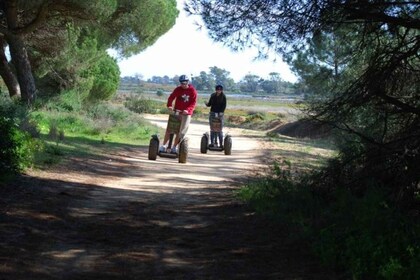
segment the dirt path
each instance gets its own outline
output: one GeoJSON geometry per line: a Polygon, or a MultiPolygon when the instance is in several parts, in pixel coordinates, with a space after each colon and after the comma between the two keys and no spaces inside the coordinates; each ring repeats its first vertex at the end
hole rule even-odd
{"type": "MultiPolygon", "coordinates": [[[[258,218],[234,197],[234,190],[250,176],[260,165],[263,156],[257,132],[234,129],[225,129],[233,136],[233,147],[231,157],[219,152],[199,153],[200,136],[207,130],[207,123],[192,122],[189,132],[190,153],[187,164],[179,164],[175,159],[161,158],[151,162],[147,158],[147,147],[124,147],[112,153],[89,159],[72,159],[70,163],[56,170],[32,172],[15,184],[2,187],[0,241],[0,279],[329,279],[312,257],[305,246],[296,242],[285,242],[283,237],[292,234],[290,230],[273,227],[268,221],[258,218]]],[[[166,116],[145,116],[160,126],[166,125],[166,116]]]]}

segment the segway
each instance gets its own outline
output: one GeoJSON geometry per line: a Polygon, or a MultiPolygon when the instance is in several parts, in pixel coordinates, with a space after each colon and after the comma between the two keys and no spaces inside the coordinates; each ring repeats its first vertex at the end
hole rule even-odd
{"type": "Polygon", "coordinates": [[[158,134],[152,135],[149,145],[148,158],[150,160],[156,160],[157,156],[169,158],[178,158],[178,163],[186,163],[188,155],[188,138],[184,136],[180,141],[179,145],[179,149],[177,153],[172,153],[171,150],[172,145],[175,138],[175,135],[179,133],[181,124],[181,111],[177,110],[173,110],[169,116],[168,121],[167,128],[169,131],[169,139],[168,148],[164,151],[159,151],[160,142],[158,134]]]}
{"type": "Polygon", "coordinates": [[[204,133],[201,139],[200,152],[204,154],[209,150],[214,151],[224,151],[224,155],[231,155],[232,145],[232,140],[231,136],[227,133],[224,138],[223,143],[218,143],[222,127],[222,117],[221,113],[215,113],[210,119],[210,127],[211,131],[215,133],[215,139],[214,144],[215,145],[211,146],[210,141],[210,136],[209,132],[204,133]]]}

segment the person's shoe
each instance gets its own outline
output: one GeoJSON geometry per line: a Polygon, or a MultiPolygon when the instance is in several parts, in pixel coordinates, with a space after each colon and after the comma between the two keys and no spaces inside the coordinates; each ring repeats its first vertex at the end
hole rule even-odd
{"type": "Polygon", "coordinates": [[[214,147],[214,144],[210,144],[209,147],[214,147]]]}
{"type": "Polygon", "coordinates": [[[177,154],[177,150],[176,147],[173,147],[171,150],[172,155],[173,154],[177,154]]]}
{"type": "Polygon", "coordinates": [[[159,152],[165,152],[166,151],[166,147],[162,145],[159,149],[159,152]]]}

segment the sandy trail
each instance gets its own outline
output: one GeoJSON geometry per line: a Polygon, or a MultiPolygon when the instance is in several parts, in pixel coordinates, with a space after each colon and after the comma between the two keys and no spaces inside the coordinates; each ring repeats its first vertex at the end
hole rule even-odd
{"type": "MultiPolygon", "coordinates": [[[[176,159],[162,158],[152,161],[147,159],[148,147],[125,147],[96,158],[82,159],[74,158],[65,166],[53,170],[32,172],[12,186],[5,186],[1,189],[5,194],[0,201],[2,218],[0,230],[0,279],[269,279],[328,279],[304,245],[291,242],[284,242],[282,236],[293,234],[287,229],[274,227],[271,223],[255,216],[253,212],[235,198],[234,191],[261,166],[264,151],[260,149],[261,145],[260,133],[246,130],[226,128],[233,140],[232,155],[226,156],[221,152],[210,151],[202,155],[199,150],[201,135],[209,129],[206,122],[193,121],[188,132],[190,150],[187,164],[180,164],[176,159]]],[[[146,114],[145,118],[162,127],[166,126],[167,116],[146,114]]]]}

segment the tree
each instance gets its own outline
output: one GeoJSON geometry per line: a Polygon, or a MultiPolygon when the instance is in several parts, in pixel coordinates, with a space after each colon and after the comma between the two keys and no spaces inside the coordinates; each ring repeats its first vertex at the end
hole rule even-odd
{"type": "MultiPolygon", "coordinates": [[[[41,0],[29,1],[8,0],[0,2],[0,33],[3,39],[3,46],[7,45],[10,49],[11,59],[10,65],[3,60],[0,66],[0,74],[10,90],[14,88],[13,81],[10,77],[14,67],[23,100],[30,104],[36,96],[36,88],[32,72],[31,61],[35,63],[37,67],[43,68],[44,57],[49,58],[49,62],[54,62],[54,58],[68,53],[67,40],[67,31],[69,27],[83,30],[80,34],[81,38],[91,37],[96,38],[99,51],[112,47],[116,48],[121,56],[129,56],[139,52],[155,42],[158,38],[173,26],[178,13],[175,0],[167,1],[162,0],[154,1],[137,0],[133,1],[114,0],[100,1],[85,1],[79,0],[59,1],[41,0]]],[[[10,95],[17,95],[17,91],[11,91],[10,95]]],[[[0,56],[5,57],[4,51],[0,56]]]]}
{"type": "Polygon", "coordinates": [[[261,78],[257,75],[252,74],[248,74],[242,79],[240,87],[241,91],[246,92],[254,93],[257,92],[259,84],[261,78]]]}
{"type": "Polygon", "coordinates": [[[90,88],[88,99],[93,101],[102,100],[108,100],[115,94],[119,84],[120,76],[120,71],[114,59],[106,55],[105,55],[99,59],[93,72],[93,84],[91,90],[90,88]]]}
{"type": "Polygon", "coordinates": [[[209,68],[210,72],[210,75],[212,75],[215,82],[215,83],[212,87],[213,89],[216,84],[222,84],[225,90],[230,90],[234,89],[234,81],[233,79],[228,76],[230,76],[230,72],[224,69],[219,68],[216,66],[214,66],[209,68]]]}
{"type": "Polygon", "coordinates": [[[11,65],[10,65],[6,56],[6,51],[5,49],[7,44],[6,43],[3,38],[0,37],[0,43],[2,47],[0,51],[0,76],[2,77],[9,92],[10,97],[15,98],[15,97],[19,98],[20,96],[20,88],[17,80],[13,72],[11,65]]]}
{"type": "Polygon", "coordinates": [[[342,132],[340,139],[346,140],[342,145],[339,159],[327,169],[322,181],[330,187],[346,186],[358,194],[362,193],[372,182],[383,187],[394,201],[405,202],[404,205],[410,207],[409,201],[413,202],[420,183],[420,74],[420,59],[418,55],[420,51],[420,16],[418,1],[336,1],[332,0],[272,1],[188,0],[185,7],[188,12],[200,15],[214,40],[221,41],[235,49],[240,49],[253,45],[257,46],[262,57],[271,49],[288,56],[307,85],[322,85],[311,90],[323,94],[321,98],[313,99],[309,105],[308,116],[331,125],[342,132]],[[352,37],[347,42],[344,34],[350,31],[352,37]]]}
{"type": "Polygon", "coordinates": [[[228,0],[186,0],[185,9],[188,13],[201,16],[213,40],[222,42],[235,50],[241,50],[251,46],[256,46],[262,56],[267,54],[268,50],[273,50],[280,53],[286,53],[291,50],[303,48],[306,44],[306,39],[310,39],[316,33],[322,30],[329,30],[333,27],[356,23],[368,27],[378,28],[385,24],[391,27],[399,26],[410,29],[420,29],[420,22],[418,15],[418,1],[353,1],[349,3],[330,0],[313,1],[309,0],[295,1],[281,0],[275,1],[253,0],[246,1],[228,0]]]}
{"type": "Polygon", "coordinates": [[[308,43],[306,48],[297,52],[292,55],[286,56],[292,67],[292,71],[294,71],[300,79],[303,84],[309,89],[311,94],[306,96],[310,98],[318,98],[323,95],[327,95],[332,87],[345,77],[343,74],[348,68],[349,62],[355,58],[355,53],[352,49],[357,42],[358,34],[353,26],[352,28],[347,27],[330,32],[317,32],[312,38],[307,40],[308,43]]]}
{"type": "Polygon", "coordinates": [[[192,80],[192,84],[195,86],[197,90],[211,90],[214,86],[215,82],[213,77],[204,71],[201,71],[199,75],[192,80]]]}
{"type": "Polygon", "coordinates": [[[282,86],[283,82],[280,76],[280,74],[275,72],[271,72],[270,74],[269,72],[269,80],[265,80],[260,83],[261,88],[266,92],[271,94],[280,93],[281,91],[282,86]]]}

